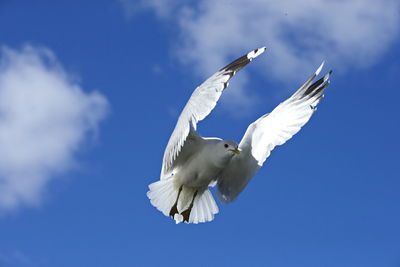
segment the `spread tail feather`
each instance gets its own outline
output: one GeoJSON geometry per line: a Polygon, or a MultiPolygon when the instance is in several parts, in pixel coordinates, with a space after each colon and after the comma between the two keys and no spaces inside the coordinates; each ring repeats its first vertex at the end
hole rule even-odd
{"type": "MultiPolygon", "coordinates": [[[[193,200],[193,206],[191,209],[188,223],[194,223],[194,224],[211,221],[214,219],[214,215],[218,213],[219,211],[218,207],[209,189],[202,192],[198,192],[194,195],[196,191],[189,187],[183,186],[177,204],[177,211],[180,213],[173,216],[177,224],[183,221],[183,217],[181,213],[187,210],[193,200]],[[194,201],[193,196],[195,196],[194,201]]],[[[180,187],[176,185],[172,177],[170,178],[161,180],[149,185],[150,190],[146,193],[150,200],[151,204],[164,214],[166,216],[170,216],[171,208],[175,205],[180,187]]]]}
{"type": "Polygon", "coordinates": [[[149,190],[147,193],[147,195],[150,200],[151,204],[164,214],[165,216],[169,216],[170,211],[176,200],[178,193],[179,188],[176,188],[172,178],[161,180],[156,182],[149,185],[149,190]]]}
{"type": "Polygon", "coordinates": [[[212,221],[214,219],[214,215],[218,213],[219,211],[218,207],[209,189],[206,189],[204,192],[200,193],[196,196],[189,220],[189,223],[196,223],[194,224],[212,221]]]}

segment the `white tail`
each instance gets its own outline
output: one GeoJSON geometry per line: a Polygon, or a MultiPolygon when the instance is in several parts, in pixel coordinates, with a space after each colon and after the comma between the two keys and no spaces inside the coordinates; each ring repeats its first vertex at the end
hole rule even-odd
{"type": "MultiPolygon", "coordinates": [[[[165,216],[169,216],[171,209],[174,205],[178,196],[180,186],[176,185],[173,178],[169,178],[158,181],[149,185],[150,190],[146,193],[150,200],[151,204],[164,214],[165,216]]],[[[209,189],[202,192],[198,192],[194,200],[192,209],[190,213],[189,223],[199,223],[211,221],[214,219],[214,215],[218,213],[219,211],[218,207],[209,189]]],[[[183,186],[179,198],[177,208],[178,212],[180,213],[188,208],[193,198],[195,190],[189,187],[183,186]]],[[[175,215],[175,220],[177,224],[183,221],[182,215],[175,215]]]]}
{"type": "Polygon", "coordinates": [[[150,189],[147,193],[147,195],[150,200],[151,204],[164,214],[165,216],[169,216],[169,213],[176,200],[178,193],[178,189],[173,182],[172,177],[167,179],[158,181],[149,185],[149,189],[150,189]]]}
{"type": "Polygon", "coordinates": [[[214,215],[218,213],[219,211],[218,207],[209,189],[206,189],[203,193],[198,193],[194,201],[194,204],[190,215],[189,222],[190,223],[196,223],[194,224],[212,221],[214,219],[214,215]]]}

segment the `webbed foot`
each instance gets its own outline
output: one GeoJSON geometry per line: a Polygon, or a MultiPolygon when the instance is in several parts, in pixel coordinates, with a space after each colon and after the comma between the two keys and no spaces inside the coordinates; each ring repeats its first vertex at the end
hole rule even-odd
{"type": "Polygon", "coordinates": [[[193,196],[192,200],[188,208],[189,209],[187,209],[180,214],[183,216],[183,221],[187,223],[189,223],[190,214],[193,207],[195,198],[197,195],[198,191],[195,191],[194,195],[193,196]]]}
{"type": "Polygon", "coordinates": [[[183,217],[183,221],[187,223],[189,222],[190,215],[192,207],[189,207],[189,208],[181,213],[181,214],[183,217]]]}
{"type": "Polygon", "coordinates": [[[176,200],[174,204],[171,208],[169,215],[170,216],[173,218],[174,218],[175,214],[179,214],[177,207],[179,197],[183,187],[183,184],[179,189],[178,194],[176,200]]]}
{"type": "Polygon", "coordinates": [[[179,214],[179,213],[177,209],[177,203],[175,203],[172,207],[170,211],[169,216],[172,216],[170,217],[174,218],[175,214],[179,214]]]}

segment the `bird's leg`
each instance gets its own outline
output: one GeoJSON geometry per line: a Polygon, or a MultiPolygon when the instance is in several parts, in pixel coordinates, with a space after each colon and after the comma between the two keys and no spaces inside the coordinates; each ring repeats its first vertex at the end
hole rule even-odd
{"type": "Polygon", "coordinates": [[[180,214],[183,216],[184,220],[184,222],[189,222],[189,219],[190,215],[194,202],[195,198],[197,195],[198,191],[195,191],[195,192],[193,196],[192,200],[189,207],[187,208],[189,209],[187,209],[180,214]]]}
{"type": "Polygon", "coordinates": [[[183,187],[183,185],[181,185],[178,192],[177,198],[175,202],[170,211],[169,216],[171,216],[173,219],[175,214],[179,214],[177,207],[178,200],[183,187]]]}

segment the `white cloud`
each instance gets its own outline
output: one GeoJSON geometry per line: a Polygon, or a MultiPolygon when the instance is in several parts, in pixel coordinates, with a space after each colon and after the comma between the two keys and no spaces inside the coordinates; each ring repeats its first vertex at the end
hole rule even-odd
{"type": "Polygon", "coordinates": [[[105,117],[108,106],[107,100],[98,92],[85,93],[77,82],[66,72],[49,49],[26,46],[19,51],[4,47],[1,49],[0,68],[0,210],[12,210],[22,204],[33,205],[40,203],[41,196],[47,184],[57,174],[70,168],[74,163],[74,154],[82,143],[88,132],[95,130],[99,122],[105,117]]]}
{"type": "Polygon", "coordinates": [[[162,18],[166,18],[170,17],[177,8],[181,5],[186,2],[187,4],[187,0],[174,0],[170,1],[162,0],[116,0],[123,6],[125,13],[128,17],[134,15],[144,9],[152,9],[156,12],[157,16],[162,18]]]}
{"type": "MultiPolygon", "coordinates": [[[[201,0],[195,5],[182,5],[180,0],[170,1],[149,0],[142,7],[152,8],[160,19],[175,22],[179,29],[179,37],[176,43],[176,53],[183,62],[194,66],[196,73],[205,78],[214,70],[218,69],[231,59],[249,50],[265,45],[269,48],[266,55],[256,60],[262,62],[263,68],[259,68],[261,73],[278,80],[297,84],[304,79],[325,59],[336,72],[344,72],[351,68],[365,68],[378,61],[398,36],[400,23],[400,2],[396,0],[310,0],[306,1],[288,0],[218,0],[201,0]]],[[[245,93],[240,93],[236,100],[245,99],[244,103],[252,103],[245,93]]],[[[134,6],[135,1],[124,0],[126,6],[134,6]]]]}

